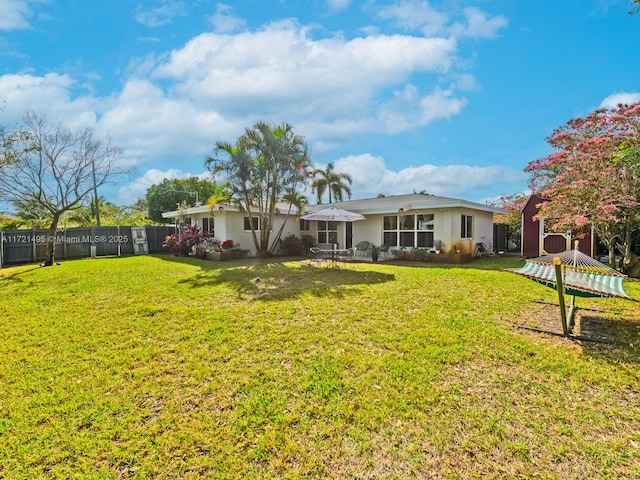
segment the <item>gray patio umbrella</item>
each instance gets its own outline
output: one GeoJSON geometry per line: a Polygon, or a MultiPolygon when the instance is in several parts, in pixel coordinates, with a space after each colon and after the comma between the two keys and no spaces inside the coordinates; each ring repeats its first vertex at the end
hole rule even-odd
{"type": "Polygon", "coordinates": [[[345,210],[335,207],[330,207],[325,209],[309,213],[300,217],[302,219],[308,220],[323,221],[351,222],[366,219],[363,215],[345,210]]]}

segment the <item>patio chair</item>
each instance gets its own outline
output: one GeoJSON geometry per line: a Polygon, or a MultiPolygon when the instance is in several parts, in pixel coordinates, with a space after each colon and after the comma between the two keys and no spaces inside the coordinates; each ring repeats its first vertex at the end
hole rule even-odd
{"type": "Polygon", "coordinates": [[[339,253],[337,258],[339,261],[346,262],[350,262],[354,260],[355,250],[355,248],[349,248],[351,249],[344,250],[339,253]]]}
{"type": "Polygon", "coordinates": [[[379,254],[384,254],[385,257],[389,257],[389,251],[390,245],[385,244],[378,246],[378,250],[379,254]]]}
{"type": "Polygon", "coordinates": [[[327,262],[327,258],[321,250],[320,248],[316,247],[310,247],[309,251],[310,251],[311,256],[309,258],[309,266],[313,263],[320,265],[324,263],[326,264],[327,262]]]}
{"type": "Polygon", "coordinates": [[[358,243],[357,243],[355,247],[355,253],[356,257],[361,251],[361,255],[366,256],[368,250],[370,246],[370,242],[366,241],[362,241],[358,243]]]}

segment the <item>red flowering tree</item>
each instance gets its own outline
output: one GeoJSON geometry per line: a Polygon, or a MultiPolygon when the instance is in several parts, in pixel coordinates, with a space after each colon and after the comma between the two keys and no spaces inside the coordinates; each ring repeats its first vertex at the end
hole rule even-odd
{"type": "Polygon", "coordinates": [[[531,191],[551,200],[540,205],[539,217],[552,222],[551,230],[565,230],[590,224],[609,248],[613,264],[613,244],[616,237],[624,238],[628,255],[630,251],[632,225],[640,212],[640,102],[630,105],[620,105],[613,109],[598,109],[583,118],[571,119],[567,124],[556,129],[547,140],[558,151],[544,158],[532,162],[524,169],[531,174],[531,191]]]}

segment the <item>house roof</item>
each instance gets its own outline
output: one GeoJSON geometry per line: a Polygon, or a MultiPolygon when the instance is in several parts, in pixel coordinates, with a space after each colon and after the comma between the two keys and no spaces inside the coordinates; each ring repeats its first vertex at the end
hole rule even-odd
{"type": "MultiPolygon", "coordinates": [[[[423,194],[407,194],[405,195],[397,195],[366,199],[355,200],[333,203],[330,205],[340,208],[365,215],[370,214],[396,213],[402,209],[402,211],[429,209],[452,208],[459,207],[499,214],[507,214],[507,210],[489,205],[459,199],[423,194]]],[[[312,206],[307,207],[307,211],[311,212],[328,207],[326,203],[312,206]]]]}
{"type": "MultiPolygon", "coordinates": [[[[214,213],[219,210],[222,210],[232,212],[238,212],[243,211],[238,204],[229,204],[219,203],[221,204],[216,204],[213,210],[208,205],[204,205],[189,207],[181,211],[176,210],[162,213],[162,218],[176,218],[181,214],[185,215],[206,214],[214,213]]],[[[283,203],[278,203],[276,206],[277,210],[284,215],[289,211],[289,204],[283,203]]],[[[290,213],[292,215],[297,215],[298,213],[297,209],[293,206],[290,213]]]]}
{"type": "MultiPolygon", "coordinates": [[[[307,212],[312,212],[333,206],[364,215],[398,213],[400,209],[404,211],[449,208],[464,208],[498,214],[507,214],[507,210],[489,205],[453,198],[422,194],[407,194],[365,199],[353,200],[328,204],[320,204],[306,207],[307,212]]],[[[187,215],[204,214],[211,212],[209,205],[203,205],[186,208],[181,214],[187,215]]],[[[215,209],[221,208],[227,211],[241,211],[237,204],[217,204],[215,209]]],[[[180,215],[179,211],[162,212],[163,218],[174,218],[180,215]]],[[[279,211],[284,215],[288,210],[288,204],[278,204],[279,211]]],[[[299,214],[294,206],[290,212],[294,215],[299,214]]]]}

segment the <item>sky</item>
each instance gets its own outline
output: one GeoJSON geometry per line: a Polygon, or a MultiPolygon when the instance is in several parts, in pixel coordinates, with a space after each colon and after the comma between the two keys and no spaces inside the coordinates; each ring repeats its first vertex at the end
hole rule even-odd
{"type": "MultiPolygon", "coordinates": [[[[240,0],[221,2],[202,0],[0,0],[0,123],[10,129],[17,127],[29,109],[72,127],[89,126],[124,150],[120,161],[133,173],[124,181],[103,187],[99,194],[119,205],[128,205],[145,196],[147,188],[166,179],[208,175],[203,165],[218,140],[232,142],[258,120],[274,125],[286,122],[307,140],[313,165],[319,169],[334,161],[336,171],[352,175],[352,199],[421,192],[485,203],[501,196],[527,192],[528,176],[523,170],[529,162],[553,153],[546,140],[555,128],[596,108],[640,101],[640,15],[630,16],[631,0],[398,0],[240,0]]],[[[302,192],[314,203],[310,189],[302,192]]]]}

